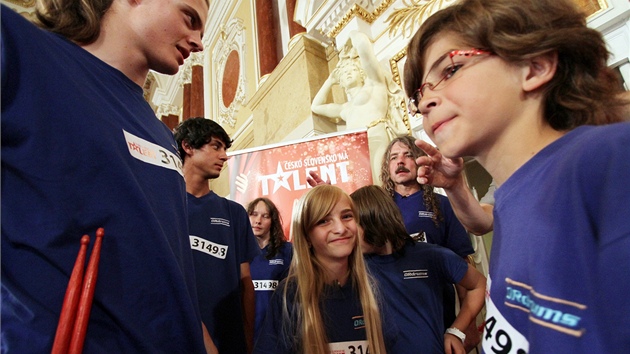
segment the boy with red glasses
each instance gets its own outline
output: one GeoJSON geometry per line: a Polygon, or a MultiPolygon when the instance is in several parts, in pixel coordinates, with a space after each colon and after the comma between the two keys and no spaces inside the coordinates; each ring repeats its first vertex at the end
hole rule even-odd
{"type": "Polygon", "coordinates": [[[630,318],[619,315],[630,313],[630,281],[626,273],[630,265],[630,189],[627,184],[630,177],[630,123],[621,123],[626,102],[620,97],[621,86],[612,70],[606,66],[608,51],[600,33],[587,27],[584,14],[570,0],[465,0],[436,13],[425,22],[410,42],[405,70],[405,90],[414,101],[411,106],[423,115],[423,126],[440,151],[423,142],[416,143],[430,155],[418,158],[418,180],[444,188],[460,219],[474,220],[488,229],[494,228],[486,304],[487,312],[483,342],[486,353],[621,353],[630,348],[630,318]],[[486,214],[469,192],[461,174],[464,156],[472,156],[490,173],[497,183],[493,215],[486,214]],[[457,55],[462,51],[483,54],[457,55]]]}

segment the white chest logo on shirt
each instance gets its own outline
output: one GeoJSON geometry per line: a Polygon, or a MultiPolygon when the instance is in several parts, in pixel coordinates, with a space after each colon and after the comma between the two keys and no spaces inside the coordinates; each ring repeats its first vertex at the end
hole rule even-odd
{"type": "Polygon", "coordinates": [[[193,250],[199,251],[220,259],[225,259],[227,254],[228,246],[215,243],[207,240],[198,236],[190,235],[189,237],[192,251],[193,250]]]}
{"type": "Polygon", "coordinates": [[[223,226],[230,227],[230,220],[222,218],[217,218],[211,217],[210,220],[211,225],[219,225],[223,226]]]}
{"type": "Polygon", "coordinates": [[[415,270],[404,270],[403,273],[403,279],[415,279],[428,278],[428,270],[424,269],[419,269],[415,270]]]}
{"type": "Polygon", "coordinates": [[[432,218],[433,216],[433,212],[425,211],[418,211],[418,217],[421,218],[432,218]]]}
{"type": "Polygon", "coordinates": [[[284,260],[282,259],[273,259],[269,260],[269,265],[284,265],[284,260]]]}
{"type": "Polygon", "coordinates": [[[131,156],[146,163],[176,171],[183,176],[182,165],[181,159],[175,154],[169,151],[161,146],[148,141],[123,130],[123,133],[131,156]]]}

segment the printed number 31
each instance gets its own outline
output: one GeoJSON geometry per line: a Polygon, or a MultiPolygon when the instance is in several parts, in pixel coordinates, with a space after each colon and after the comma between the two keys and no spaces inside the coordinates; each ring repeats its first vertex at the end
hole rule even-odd
{"type": "Polygon", "coordinates": [[[357,347],[351,345],[347,348],[350,350],[350,354],[369,354],[369,349],[366,349],[364,353],[363,347],[362,345],[356,346],[357,347]]]}

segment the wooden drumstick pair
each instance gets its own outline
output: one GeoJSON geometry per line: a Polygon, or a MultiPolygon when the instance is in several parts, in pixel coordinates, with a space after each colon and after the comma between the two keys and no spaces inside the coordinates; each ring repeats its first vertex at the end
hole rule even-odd
{"type": "Polygon", "coordinates": [[[70,278],[64,299],[56,333],[52,349],[52,354],[59,354],[72,353],[80,354],[83,348],[97,277],[101,246],[104,233],[104,228],[99,228],[96,232],[96,238],[90,259],[84,277],[84,266],[86,257],[87,249],[90,239],[88,235],[84,235],[81,239],[80,249],[70,278]]]}

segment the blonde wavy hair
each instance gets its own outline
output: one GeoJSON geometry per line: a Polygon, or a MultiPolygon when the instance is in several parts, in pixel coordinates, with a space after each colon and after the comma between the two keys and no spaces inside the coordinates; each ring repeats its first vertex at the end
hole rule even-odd
{"type": "MultiPolygon", "coordinates": [[[[301,353],[308,354],[329,354],[328,340],[320,307],[320,302],[325,288],[325,265],[317,260],[309,243],[309,235],[316,223],[329,214],[337,203],[343,200],[347,201],[351,206],[356,218],[358,215],[350,197],[338,187],[330,185],[321,185],[312,189],[301,198],[293,219],[293,233],[292,240],[294,247],[294,254],[283,296],[283,323],[297,323],[293,331],[285,326],[285,336],[297,332],[296,340],[301,353]],[[287,299],[289,287],[296,290],[292,308],[288,308],[287,299]],[[291,317],[298,320],[296,322],[290,321],[291,317]]],[[[352,252],[349,256],[349,280],[357,290],[362,307],[369,349],[373,353],[386,353],[382,331],[382,327],[374,280],[368,274],[365,266],[357,234],[352,252]]]]}

